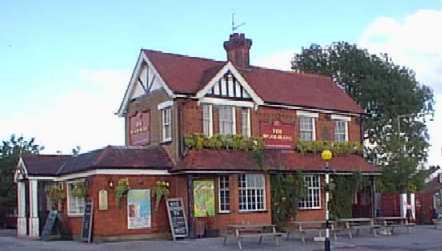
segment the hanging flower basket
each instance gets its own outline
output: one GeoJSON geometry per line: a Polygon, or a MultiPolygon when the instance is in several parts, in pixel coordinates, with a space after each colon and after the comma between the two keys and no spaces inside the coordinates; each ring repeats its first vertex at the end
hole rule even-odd
{"type": "Polygon", "coordinates": [[[47,192],[49,199],[55,203],[61,202],[62,201],[66,198],[66,194],[63,187],[58,185],[57,185],[49,188],[47,192]]]}
{"type": "Polygon", "coordinates": [[[129,190],[129,182],[128,178],[124,178],[119,180],[115,189],[115,197],[117,206],[120,207],[120,200],[127,195],[127,194],[129,190]]]}
{"type": "Polygon", "coordinates": [[[87,188],[85,183],[83,182],[78,182],[80,183],[75,183],[72,188],[71,193],[73,197],[82,198],[86,198],[87,194],[87,188]]]}
{"type": "Polygon", "coordinates": [[[168,197],[169,193],[169,186],[170,186],[169,182],[165,181],[157,181],[154,187],[153,188],[153,192],[155,195],[156,201],[155,208],[157,209],[163,197],[166,198],[168,197]]]}

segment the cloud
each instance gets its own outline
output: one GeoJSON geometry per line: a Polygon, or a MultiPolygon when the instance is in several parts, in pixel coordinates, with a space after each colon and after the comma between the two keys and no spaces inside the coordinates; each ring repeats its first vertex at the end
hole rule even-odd
{"type": "Polygon", "coordinates": [[[291,61],[295,53],[295,50],[282,50],[280,51],[274,52],[257,59],[255,63],[252,64],[256,65],[274,69],[286,70],[290,70],[291,66],[291,61]]]}
{"type": "Polygon", "coordinates": [[[395,19],[388,17],[379,17],[369,24],[360,37],[359,44],[361,47],[366,48],[372,53],[388,53],[397,64],[404,65],[412,69],[416,72],[416,78],[422,83],[432,87],[435,91],[436,107],[436,115],[433,122],[428,123],[431,147],[428,163],[442,165],[442,155],[441,151],[442,145],[442,81],[442,32],[440,32],[440,27],[442,23],[442,11],[432,10],[420,10],[400,20],[395,19]]]}
{"type": "Polygon", "coordinates": [[[120,70],[103,69],[105,70],[82,70],[78,72],[78,82],[66,93],[61,93],[43,106],[39,105],[29,105],[26,110],[15,114],[0,124],[0,130],[5,138],[12,133],[17,133],[26,137],[35,137],[39,143],[45,146],[44,153],[53,153],[60,150],[64,153],[71,153],[71,149],[78,145],[82,147],[82,152],[105,146],[109,144],[119,145],[124,144],[124,126],[123,119],[119,118],[114,114],[120,102],[128,81],[131,72],[120,70]]]}

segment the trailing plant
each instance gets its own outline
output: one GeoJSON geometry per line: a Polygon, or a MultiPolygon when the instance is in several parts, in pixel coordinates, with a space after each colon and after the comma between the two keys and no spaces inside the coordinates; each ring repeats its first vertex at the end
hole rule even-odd
{"type": "Polygon", "coordinates": [[[297,172],[296,174],[273,174],[270,176],[271,186],[272,210],[272,222],[280,228],[285,227],[288,221],[295,218],[297,214],[299,202],[304,196],[305,194],[304,178],[301,172],[297,172]]]}
{"type": "Polygon", "coordinates": [[[330,203],[331,219],[343,218],[352,218],[352,211],[353,199],[356,192],[365,190],[369,183],[368,178],[364,176],[360,172],[356,172],[351,175],[333,175],[331,178],[331,182],[329,187],[330,193],[331,191],[330,203]]]}
{"type": "Polygon", "coordinates": [[[87,188],[85,183],[83,182],[77,182],[79,183],[74,183],[71,192],[72,196],[79,198],[85,198],[87,195],[87,188]]]}
{"type": "Polygon", "coordinates": [[[49,187],[47,192],[49,199],[55,203],[57,203],[64,200],[66,198],[66,194],[64,189],[63,187],[58,185],[54,185],[54,186],[49,187]]]}
{"type": "Polygon", "coordinates": [[[356,141],[352,142],[350,141],[346,142],[326,141],[306,141],[300,140],[296,142],[295,149],[302,154],[311,153],[318,154],[324,150],[328,150],[332,151],[335,156],[343,155],[358,154],[362,154],[363,147],[361,143],[356,141]]]}
{"type": "Polygon", "coordinates": [[[115,193],[116,203],[119,208],[120,205],[120,199],[127,195],[127,193],[129,190],[129,182],[128,178],[122,178],[124,179],[119,179],[116,187],[115,188],[115,193]]]}
{"type": "Polygon", "coordinates": [[[162,198],[167,198],[167,197],[169,194],[169,186],[170,186],[169,182],[165,181],[157,181],[154,187],[153,188],[153,192],[155,195],[156,200],[156,204],[155,207],[158,208],[162,198]]]}
{"type": "Polygon", "coordinates": [[[254,151],[258,148],[263,148],[263,144],[261,139],[256,137],[244,137],[240,135],[224,135],[216,134],[210,137],[200,134],[193,134],[185,137],[185,143],[188,148],[197,150],[206,149],[220,149],[235,150],[254,151]]]}

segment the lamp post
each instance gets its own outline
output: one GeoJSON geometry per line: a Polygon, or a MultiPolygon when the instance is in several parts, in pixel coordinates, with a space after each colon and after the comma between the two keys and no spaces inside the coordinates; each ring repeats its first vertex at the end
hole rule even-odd
{"type": "Polygon", "coordinates": [[[326,213],[325,217],[326,221],[326,228],[324,246],[324,250],[326,251],[330,251],[330,225],[329,204],[329,182],[330,176],[329,178],[330,173],[329,162],[332,158],[332,152],[329,150],[325,150],[321,152],[321,157],[325,162],[325,181],[326,187],[325,192],[325,205],[326,213]]]}

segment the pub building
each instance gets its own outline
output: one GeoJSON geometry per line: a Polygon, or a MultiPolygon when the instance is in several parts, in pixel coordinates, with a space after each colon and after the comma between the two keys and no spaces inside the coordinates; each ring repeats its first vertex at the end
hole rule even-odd
{"type": "MultiPolygon", "coordinates": [[[[327,76],[277,70],[249,65],[249,55],[253,40],[234,32],[224,44],[227,59],[221,61],[144,49],[140,51],[136,64],[117,114],[125,120],[125,146],[110,146],[77,155],[46,155],[22,156],[17,166],[15,177],[18,193],[18,235],[39,238],[49,210],[56,209],[66,227],[75,239],[79,237],[86,200],[93,203],[92,236],[97,240],[161,237],[170,235],[169,221],[164,198],[182,198],[190,236],[216,233],[232,223],[272,223],[270,175],[277,173],[289,174],[302,171],[307,192],[300,204],[296,220],[323,220],[325,216],[324,163],[319,153],[300,152],[296,147],[297,142],[312,142],[322,140],[342,142],[362,142],[362,119],[365,111],[327,76]],[[245,141],[251,143],[251,148],[263,142],[262,161],[258,162],[250,150],[241,147],[245,141]],[[239,140],[239,145],[232,144],[224,139],[239,140]]],[[[346,175],[358,171],[372,179],[379,171],[359,154],[336,155],[328,164],[336,175],[346,175]]],[[[372,190],[356,195],[353,207],[359,216],[371,217],[374,212],[372,190]]]]}

